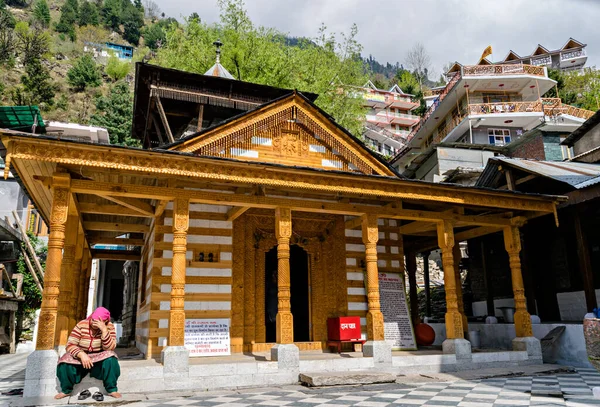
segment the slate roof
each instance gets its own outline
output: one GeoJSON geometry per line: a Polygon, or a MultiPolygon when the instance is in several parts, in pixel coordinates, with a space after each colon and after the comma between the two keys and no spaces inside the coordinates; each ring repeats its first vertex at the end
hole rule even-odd
{"type": "Polygon", "coordinates": [[[493,187],[493,183],[499,171],[499,165],[504,165],[544,177],[550,178],[556,181],[564,183],[576,189],[582,189],[600,183],[600,164],[595,164],[575,162],[565,162],[543,161],[498,157],[494,157],[489,160],[487,165],[475,186],[484,187],[493,187]]]}

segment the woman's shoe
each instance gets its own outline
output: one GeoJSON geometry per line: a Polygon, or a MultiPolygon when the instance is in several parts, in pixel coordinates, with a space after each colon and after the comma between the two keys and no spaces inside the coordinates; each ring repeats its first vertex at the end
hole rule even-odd
{"type": "Polygon", "coordinates": [[[101,392],[97,392],[91,397],[95,400],[101,402],[99,401],[104,401],[104,397],[101,392]]]}
{"type": "Polygon", "coordinates": [[[91,396],[91,392],[89,390],[85,390],[81,392],[78,397],[78,400],[84,400],[90,397],[91,396]]]}

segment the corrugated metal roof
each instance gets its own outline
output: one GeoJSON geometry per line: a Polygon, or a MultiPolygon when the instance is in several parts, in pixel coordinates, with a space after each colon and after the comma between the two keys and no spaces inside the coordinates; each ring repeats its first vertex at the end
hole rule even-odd
{"type": "Polygon", "coordinates": [[[230,79],[235,79],[229,72],[229,71],[218,62],[206,71],[204,75],[214,76],[219,77],[230,79]]]}
{"type": "Polygon", "coordinates": [[[39,133],[45,131],[45,125],[38,106],[0,106],[0,128],[4,128],[19,131],[34,132],[39,133]]]}
{"type": "MultiPolygon", "coordinates": [[[[497,164],[502,163],[522,170],[531,173],[550,178],[568,184],[577,189],[585,188],[600,182],[600,164],[595,164],[575,162],[565,162],[543,161],[496,157],[488,162],[488,166],[493,165],[492,161],[497,164]]],[[[478,186],[484,186],[486,180],[490,174],[485,174],[489,171],[485,171],[480,179],[481,183],[478,181],[478,186]]]]}

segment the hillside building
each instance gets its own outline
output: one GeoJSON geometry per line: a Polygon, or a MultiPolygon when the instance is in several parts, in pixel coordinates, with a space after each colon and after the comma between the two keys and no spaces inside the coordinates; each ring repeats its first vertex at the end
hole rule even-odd
{"type": "Polygon", "coordinates": [[[521,63],[493,65],[484,60],[478,65],[464,66],[457,63],[446,73],[450,82],[443,88],[436,89],[430,100],[429,107],[421,121],[413,128],[406,147],[392,159],[392,165],[407,177],[439,182],[448,180],[446,176],[447,172],[459,169],[475,174],[471,181],[481,172],[489,157],[510,149],[514,156],[547,159],[546,155],[552,159],[569,159],[569,150],[561,147],[560,142],[592,115],[592,112],[563,104],[559,98],[543,98],[544,94],[555,86],[555,81],[549,78],[546,67],[527,65],[521,63]]]}
{"type": "Polygon", "coordinates": [[[364,106],[368,108],[364,137],[367,145],[375,151],[385,156],[392,157],[403,148],[413,127],[418,123],[419,117],[413,114],[413,110],[419,107],[419,102],[415,100],[414,96],[403,92],[397,84],[387,90],[379,89],[370,81],[357,93],[364,101],[364,106]]]}
{"type": "Polygon", "coordinates": [[[565,44],[560,49],[551,50],[539,44],[536,47],[530,55],[524,56],[520,56],[511,49],[503,60],[495,62],[494,64],[525,64],[540,67],[545,67],[549,69],[557,69],[563,71],[574,71],[583,69],[587,61],[586,44],[572,38],[569,38],[565,44]]]}

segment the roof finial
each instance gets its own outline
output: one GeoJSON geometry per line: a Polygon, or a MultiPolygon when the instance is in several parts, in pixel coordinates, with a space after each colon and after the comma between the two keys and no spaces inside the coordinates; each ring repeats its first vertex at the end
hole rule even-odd
{"type": "Polygon", "coordinates": [[[216,64],[220,64],[220,59],[221,49],[220,49],[223,44],[220,40],[221,39],[217,39],[217,40],[213,42],[213,46],[214,44],[216,48],[216,64]]]}

